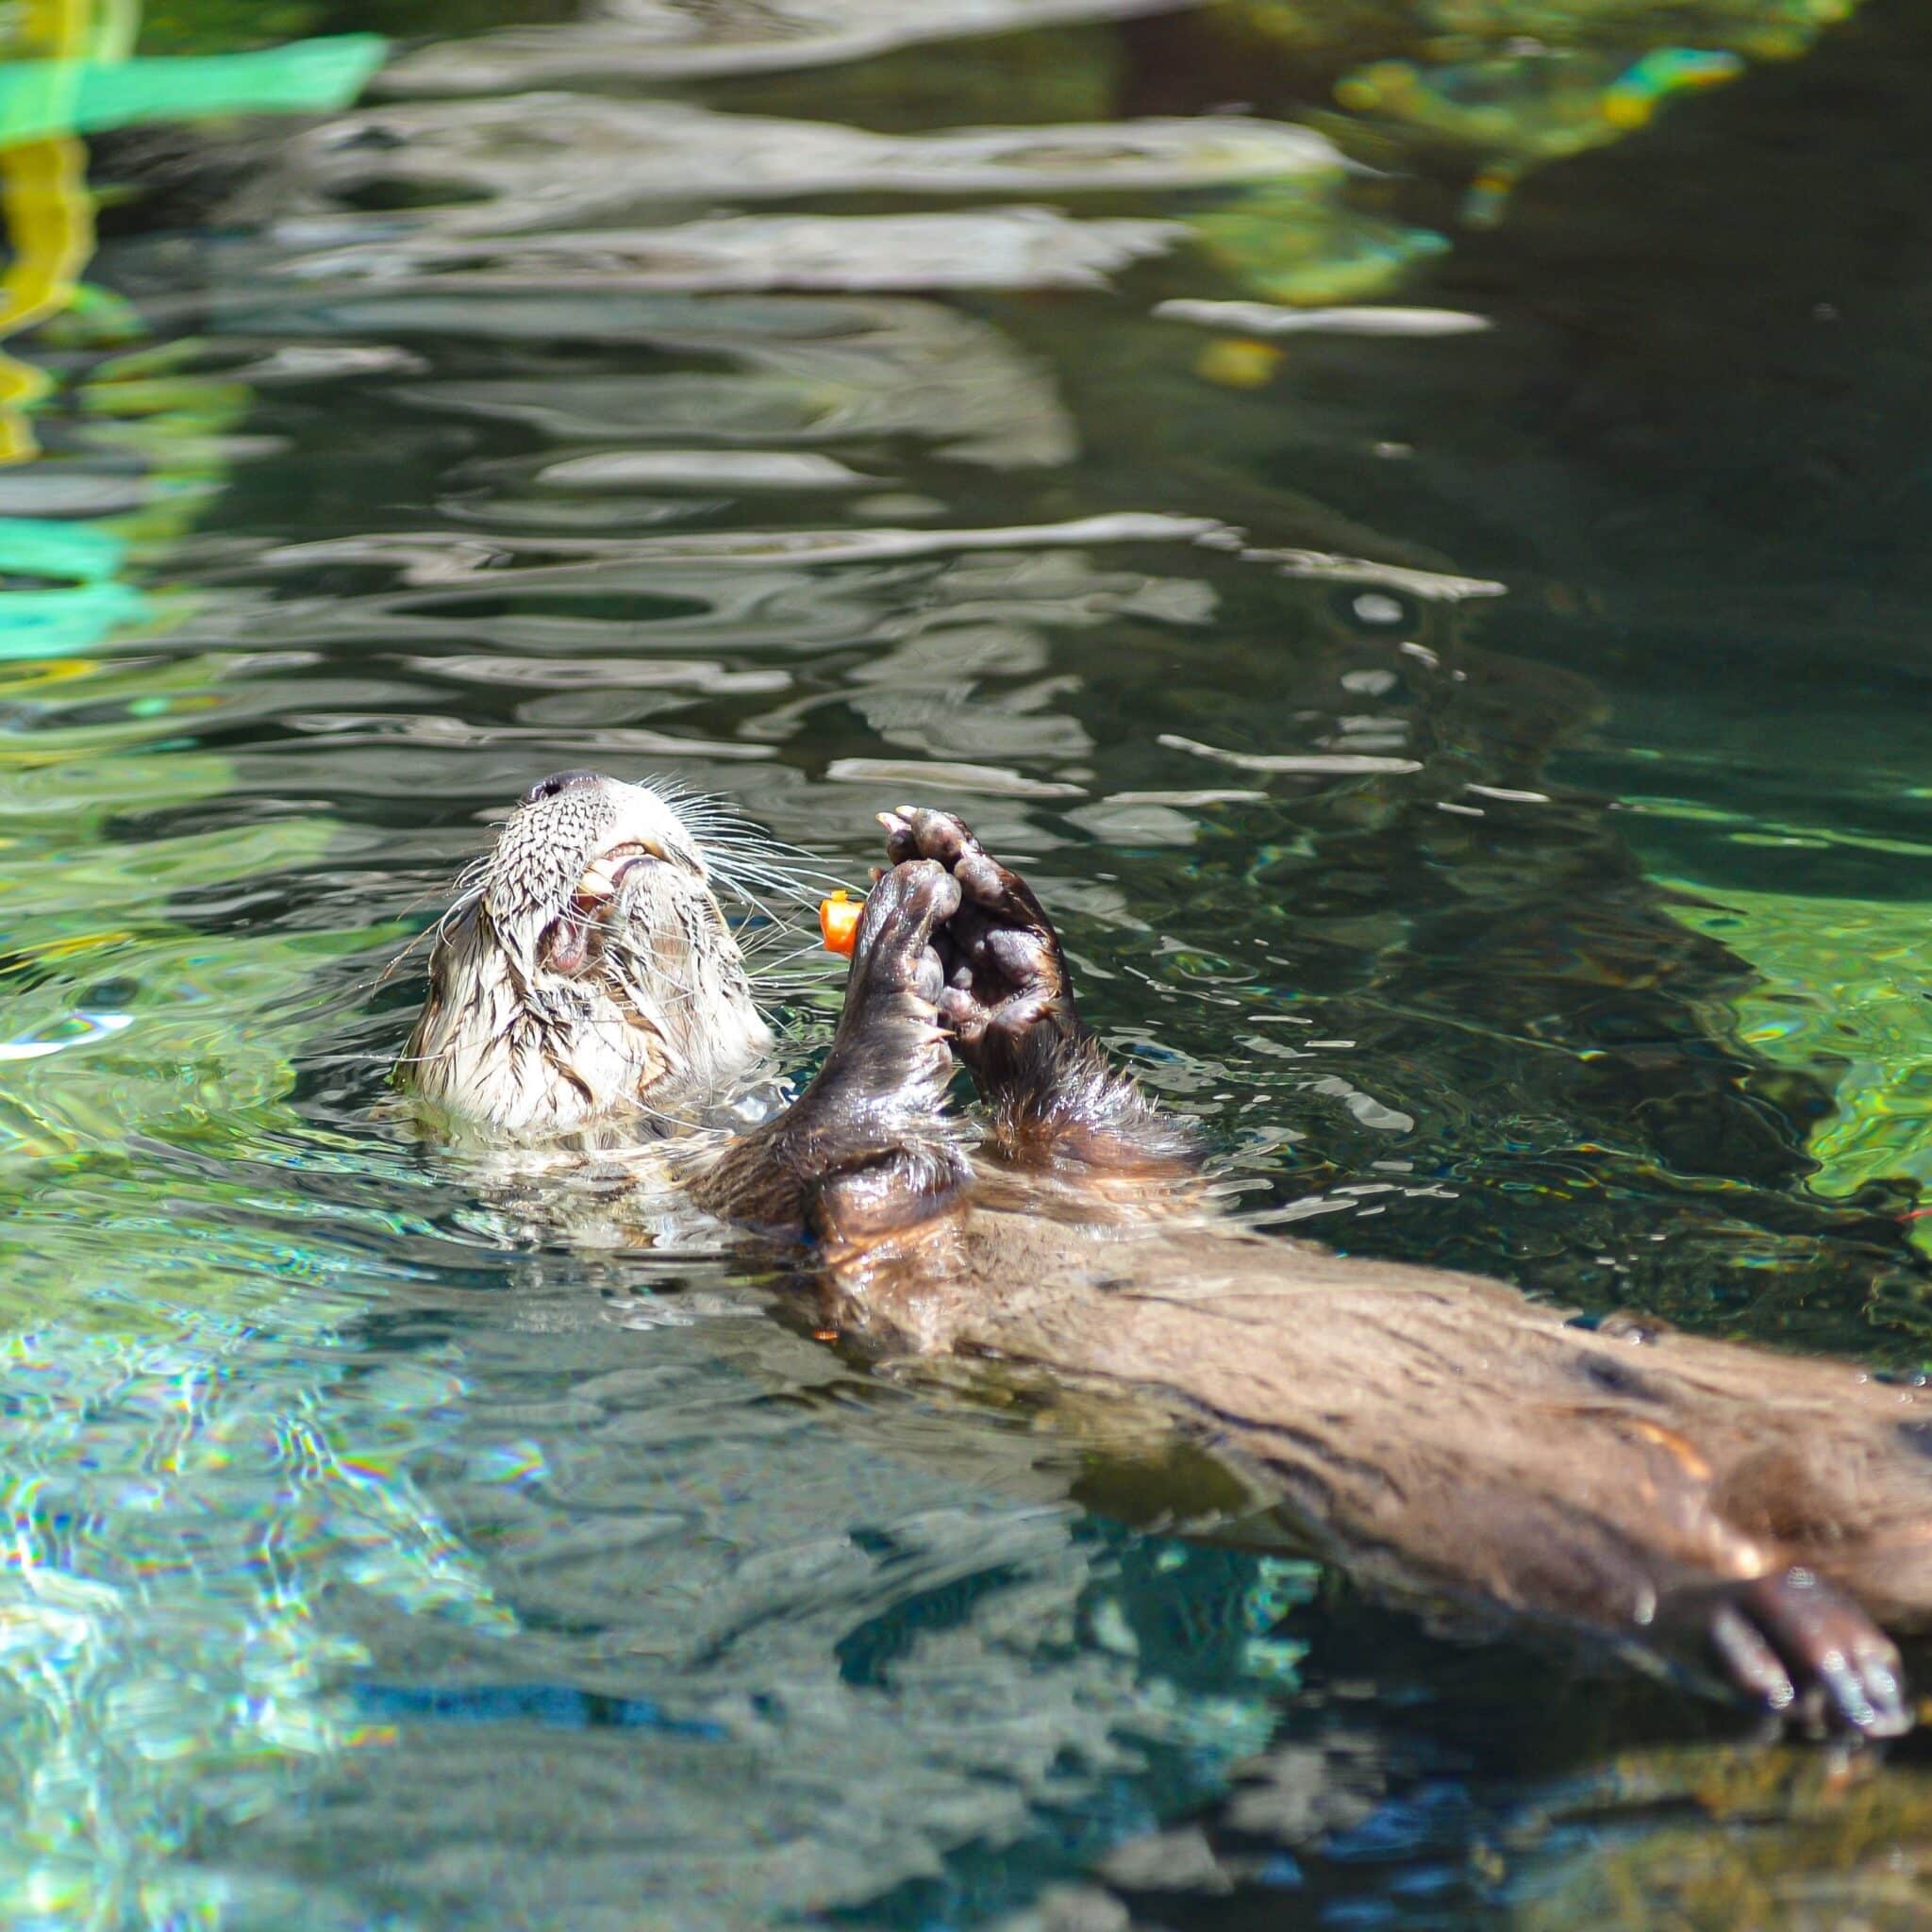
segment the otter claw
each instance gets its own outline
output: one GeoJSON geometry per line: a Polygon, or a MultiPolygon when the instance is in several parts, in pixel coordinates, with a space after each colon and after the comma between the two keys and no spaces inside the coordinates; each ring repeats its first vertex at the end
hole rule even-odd
{"type": "Polygon", "coordinates": [[[983,857],[973,835],[955,815],[931,809],[908,806],[899,808],[897,815],[907,825],[919,856],[936,860],[952,870],[969,854],[983,857]]]}
{"type": "Polygon", "coordinates": [[[1795,1717],[1811,1727],[1837,1726],[1872,1738],[1898,1736],[1912,1726],[1897,1650],[1857,1604],[1807,1569],[1795,1567],[1779,1574],[1757,1578],[1732,1591],[1714,1611],[1707,1625],[1710,1641],[1731,1680],[1749,1696],[1777,1715],[1795,1717]]]}
{"type": "Polygon", "coordinates": [[[876,821],[887,834],[887,856],[892,864],[907,862],[920,856],[911,826],[906,818],[895,812],[882,811],[875,815],[876,821]]]}

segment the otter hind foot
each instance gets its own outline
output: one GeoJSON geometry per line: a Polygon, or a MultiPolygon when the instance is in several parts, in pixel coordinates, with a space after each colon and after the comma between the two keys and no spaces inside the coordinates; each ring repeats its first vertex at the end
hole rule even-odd
{"type": "Polygon", "coordinates": [[[1844,1729],[1868,1738],[1893,1738],[1910,1729],[1913,1720],[1898,1650],[1855,1601],[1807,1569],[1795,1567],[1731,1588],[1715,1602],[1707,1627],[1709,1643],[1730,1682],[1753,1702],[1808,1729],[1844,1729]]]}
{"type": "Polygon", "coordinates": [[[1023,1038],[1045,1023],[1070,1031],[1074,1023],[1070,979],[1057,932],[1030,887],[1017,873],[988,855],[971,830],[953,814],[908,806],[880,817],[894,865],[924,860],[942,866],[960,888],[960,905],[945,927],[946,981],[939,1005],[975,1076],[1010,1059],[1023,1038]]]}
{"type": "Polygon", "coordinates": [[[1008,1160],[1022,1164],[1114,1170],[1134,1177],[1187,1175],[1198,1166],[1199,1153],[1187,1124],[1158,1113],[1126,1074],[1112,1066],[1076,1010],[1072,978],[1058,934],[1031,887],[1021,875],[988,854],[965,824],[950,813],[908,806],[880,816],[893,864],[936,863],[958,885],[959,905],[933,934],[945,976],[938,1006],[958,1052],[990,1109],[990,1144],[1008,1160]]]}

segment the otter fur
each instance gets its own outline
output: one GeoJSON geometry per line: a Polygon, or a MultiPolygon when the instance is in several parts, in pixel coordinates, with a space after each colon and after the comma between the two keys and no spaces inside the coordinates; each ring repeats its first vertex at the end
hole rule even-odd
{"type": "Polygon", "coordinates": [[[791,1105],[737,1132],[662,1133],[754,1074],[771,1048],[699,835],[667,798],[591,774],[570,772],[533,787],[436,940],[427,1003],[398,1072],[402,1084],[450,1115],[536,1145],[654,1143],[696,1206],[755,1238],[787,1241],[825,1321],[861,1346],[1002,1362],[1156,1407],[1230,1466],[1310,1544],[1373,1587],[1433,1602],[1573,1626],[1811,1726],[1894,1736],[1913,1722],[1897,1650],[1882,1629],[1932,1624],[1932,1393],[1837,1364],[1676,1335],[1633,1320],[1590,1328],[1497,1281],[1333,1254],[1221,1220],[1196,1180],[1199,1150],[1107,1057],[1080,1019],[1058,937],[1030,889],[950,814],[909,808],[884,816],[887,858],[864,907],[838,1029],[818,1074],[791,1105]],[[972,1075],[982,1108],[962,1118],[945,1097],[957,1060],[972,1075]]]}

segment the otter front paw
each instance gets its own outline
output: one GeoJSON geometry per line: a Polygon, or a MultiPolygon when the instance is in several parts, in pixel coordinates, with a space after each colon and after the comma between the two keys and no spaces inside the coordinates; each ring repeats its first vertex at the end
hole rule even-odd
{"type": "Polygon", "coordinates": [[[933,1215],[967,1175],[965,1164],[943,1112],[943,1094],[953,1062],[936,1008],[945,974],[933,942],[935,928],[958,909],[960,888],[942,866],[917,860],[880,875],[870,892],[856,939],[844,1007],[826,1058],[808,1089],[788,1111],[731,1143],[691,1185],[699,1204],[725,1218],[838,1241],[865,1239],[933,1215]]]}
{"type": "Polygon", "coordinates": [[[894,865],[924,861],[943,868],[959,888],[960,903],[936,940],[945,979],[937,1005],[982,1093],[995,1100],[1052,1079],[1055,1058],[1084,1032],[1074,1007],[1070,975],[1058,935],[1031,889],[1018,874],[988,855],[969,828],[951,813],[908,807],[879,816],[894,865]]]}
{"type": "Polygon", "coordinates": [[[944,968],[934,943],[935,930],[958,912],[961,900],[960,883],[938,863],[915,858],[877,876],[864,904],[854,943],[847,990],[847,1011],[854,1003],[907,993],[936,1008],[944,984],[944,968]]]}
{"type": "Polygon", "coordinates": [[[935,942],[938,929],[958,912],[962,895],[958,881],[939,863],[917,858],[880,874],[869,893],[856,938],[843,1008],[826,1068],[847,1079],[891,1090],[935,1075],[943,1080],[951,1058],[938,1024],[946,969],[935,942]]]}
{"type": "Polygon", "coordinates": [[[1899,1655],[1890,1641],[1853,1599],[1804,1568],[1794,1568],[1725,1590],[1714,1602],[1707,1627],[1710,1644],[1729,1678],[1745,1695],[1769,1710],[1812,1728],[1840,1728],[1872,1738],[1898,1736],[1913,1724],[1899,1655]]]}

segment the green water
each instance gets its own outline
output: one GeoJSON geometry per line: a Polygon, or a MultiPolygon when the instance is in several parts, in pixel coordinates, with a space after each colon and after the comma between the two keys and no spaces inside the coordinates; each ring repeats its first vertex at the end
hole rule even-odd
{"type": "MultiPolygon", "coordinates": [[[[418,991],[405,947],[532,778],[583,764],[713,790],[858,882],[877,808],[915,796],[962,810],[1060,912],[1094,1022],[1174,1105],[1200,1117],[1245,1208],[1357,1251],[1482,1268],[1563,1301],[1917,1370],[1932,1354],[1920,1191],[1932,1175],[1930,579],[1930,29],[1913,3],[1543,6],[983,9],[841,5],[690,15],[648,5],[174,4],[105,50],[88,99],[101,235],[80,294],[11,349],[53,385],[29,420],[41,454],[0,470],[1,1391],[8,1424],[0,1620],[0,1922],[36,1927],[1033,1927],[1901,1925],[1924,1922],[1932,1811],[1924,1745],[1839,1763],[1591,1657],[1433,1631],[1303,1564],[1158,1534],[1163,1496],[1021,1418],[852,1364],[796,1332],[726,1251],[630,1256],[546,1236],[473,1162],[421,1147],[382,1101],[418,991]],[[237,121],[279,90],[350,89],[374,51],[353,41],[236,69],[231,54],[365,30],[400,36],[359,105],[237,121]],[[1431,311],[1385,335],[1158,308],[1237,300],[1431,311]]],[[[839,990],[827,964],[779,1009],[801,1063],[823,1039],[839,990]]],[[[81,124],[75,96],[15,90],[9,140],[81,124]]]]}

